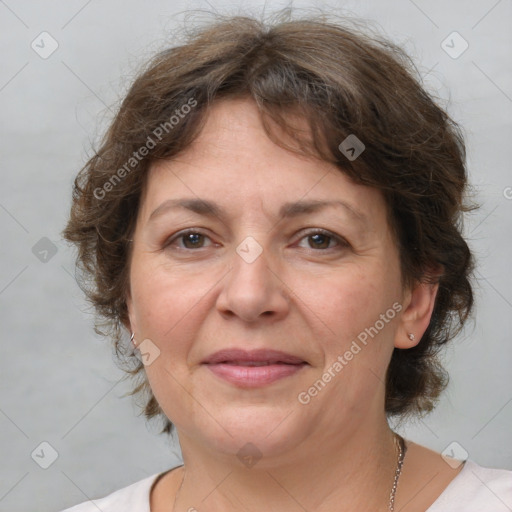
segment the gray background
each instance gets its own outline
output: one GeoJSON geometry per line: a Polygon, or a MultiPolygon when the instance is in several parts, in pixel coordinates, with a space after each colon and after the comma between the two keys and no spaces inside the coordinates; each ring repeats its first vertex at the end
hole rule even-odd
{"type": "MultiPolygon", "coordinates": [[[[0,0],[0,41],[3,59],[0,71],[1,153],[0,223],[2,231],[0,281],[1,360],[0,429],[0,510],[51,512],[103,494],[179,463],[179,447],[158,434],[159,424],[145,424],[131,398],[121,397],[130,388],[114,365],[109,345],[94,334],[92,314],[73,278],[73,252],[59,237],[69,209],[72,178],[91,153],[91,143],[100,134],[139,64],[156,50],[176,41],[175,28],[182,26],[183,9],[218,9],[224,13],[260,13],[264,3],[219,1],[167,2],[56,0],[43,2],[0,0]],[[47,469],[42,469],[30,455],[45,440],[58,452],[58,459],[47,469]],[[58,49],[45,60],[30,46],[46,30],[58,43],[58,49]]],[[[297,8],[317,6],[370,19],[386,36],[403,45],[415,60],[429,90],[436,92],[455,119],[464,126],[468,147],[468,165],[482,209],[467,217],[465,231],[478,259],[476,320],[446,353],[445,359],[452,381],[437,410],[425,419],[400,427],[409,438],[441,452],[455,440],[480,464],[512,469],[512,279],[509,265],[512,257],[512,186],[511,159],[512,75],[510,66],[512,1],[508,0],[456,1],[398,0],[392,3],[375,0],[356,2],[295,2],[297,8]],[[456,30],[470,45],[457,59],[446,54],[440,43],[456,30]]],[[[270,0],[265,7],[271,12],[287,4],[270,0]]],[[[452,52],[461,50],[461,41],[454,41],[452,52]]]]}

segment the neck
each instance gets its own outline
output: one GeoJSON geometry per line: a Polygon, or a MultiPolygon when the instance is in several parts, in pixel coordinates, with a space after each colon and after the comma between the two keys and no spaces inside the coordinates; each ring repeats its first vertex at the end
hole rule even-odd
{"type": "Polygon", "coordinates": [[[370,429],[359,426],[346,434],[327,437],[323,434],[312,434],[292,452],[281,453],[277,456],[264,454],[261,459],[247,459],[246,467],[236,455],[225,455],[212,452],[203,446],[199,446],[189,438],[179,433],[184,462],[184,477],[176,498],[174,512],[181,512],[207,509],[212,512],[225,511],[250,511],[289,512],[303,510],[326,512],[357,510],[387,511],[397,463],[397,455],[393,434],[385,419],[376,427],[373,422],[370,429]]]}

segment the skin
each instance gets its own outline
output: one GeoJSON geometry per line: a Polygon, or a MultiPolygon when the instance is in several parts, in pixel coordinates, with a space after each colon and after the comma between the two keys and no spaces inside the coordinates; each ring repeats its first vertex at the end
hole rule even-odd
{"type": "MultiPolygon", "coordinates": [[[[387,221],[385,201],[380,191],[353,183],[336,166],[312,157],[301,157],[274,144],[265,133],[255,104],[248,98],[215,102],[199,138],[176,158],[152,164],[134,232],[128,305],[130,327],[138,343],[149,338],[161,353],[146,369],[148,380],[161,408],[177,428],[185,466],[166,473],[151,490],[151,511],[165,512],[186,510],[231,511],[339,511],[342,502],[346,510],[386,511],[396,464],[396,449],[384,410],[384,377],[394,347],[408,349],[418,341],[428,326],[438,286],[420,284],[410,289],[402,288],[398,251],[387,221]],[[221,380],[200,362],[218,350],[231,347],[278,349],[300,357],[309,364],[296,374],[260,388],[243,389],[221,380]],[[397,302],[402,309],[304,406],[297,396],[312,386],[350,347],[358,334],[374,324],[397,302]],[[183,209],[170,209],[149,217],[166,200],[181,198],[212,200],[225,210],[225,217],[210,217],[183,209]],[[333,206],[291,218],[280,218],[278,212],[283,203],[312,199],[342,201],[351,207],[333,206]],[[250,264],[235,249],[249,236],[255,239],[263,252],[250,264]],[[251,468],[241,463],[237,454],[250,442],[261,456],[251,468]],[[194,238],[176,235],[189,227],[204,235],[194,238]],[[329,230],[329,236],[314,235],[317,229],[329,230]],[[409,340],[408,333],[415,333],[416,341],[409,340]]],[[[394,510],[425,510],[458,472],[445,464],[437,453],[409,442],[394,510]]]]}

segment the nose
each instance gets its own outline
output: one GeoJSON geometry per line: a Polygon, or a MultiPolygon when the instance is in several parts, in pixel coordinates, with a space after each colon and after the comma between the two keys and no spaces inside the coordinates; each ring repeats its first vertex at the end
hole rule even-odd
{"type": "Polygon", "coordinates": [[[223,287],[217,299],[217,309],[225,316],[231,317],[236,316],[245,322],[252,323],[259,321],[265,316],[276,320],[282,318],[287,314],[289,307],[289,298],[288,289],[279,274],[279,266],[272,263],[268,257],[267,251],[263,251],[254,261],[245,259],[233,250],[232,265],[223,282],[223,287]]]}

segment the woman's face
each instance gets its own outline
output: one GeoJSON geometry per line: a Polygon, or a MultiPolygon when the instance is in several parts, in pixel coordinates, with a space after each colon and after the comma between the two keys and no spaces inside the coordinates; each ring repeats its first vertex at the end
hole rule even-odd
{"type": "Polygon", "coordinates": [[[181,436],[221,452],[235,454],[249,441],[263,453],[282,454],[302,443],[359,428],[364,422],[384,418],[384,378],[396,337],[405,335],[401,325],[406,296],[401,287],[399,256],[387,222],[385,201],[379,191],[353,183],[332,164],[310,158],[300,157],[277,146],[265,134],[255,105],[249,100],[225,100],[214,105],[203,130],[192,146],[172,160],[152,165],[135,232],[130,274],[129,319],[136,338],[146,356],[146,371],[154,396],[181,436]],[[248,362],[255,354],[225,353],[215,365],[212,356],[220,350],[277,350],[297,358],[283,365],[276,354],[259,353],[269,366],[248,362]],[[215,209],[203,208],[209,202],[215,209]]]}

